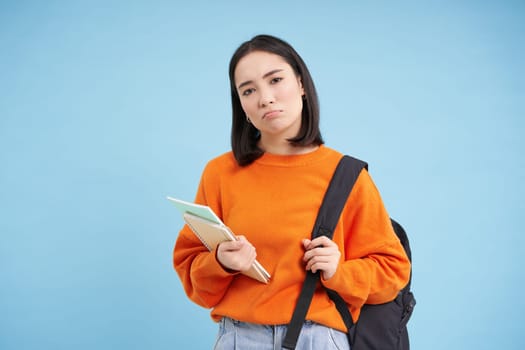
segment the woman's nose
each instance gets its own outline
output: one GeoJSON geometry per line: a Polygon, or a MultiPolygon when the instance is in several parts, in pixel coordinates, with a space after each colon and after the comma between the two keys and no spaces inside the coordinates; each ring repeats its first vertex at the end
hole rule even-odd
{"type": "Polygon", "coordinates": [[[259,103],[261,107],[265,107],[269,105],[269,104],[273,104],[275,102],[275,98],[271,91],[272,90],[266,89],[262,91],[261,91],[259,103]]]}

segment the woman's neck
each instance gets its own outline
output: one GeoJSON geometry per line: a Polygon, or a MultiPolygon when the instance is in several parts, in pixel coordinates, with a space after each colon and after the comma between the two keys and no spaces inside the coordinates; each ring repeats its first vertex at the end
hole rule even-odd
{"type": "Polygon", "coordinates": [[[290,155],[303,154],[315,151],[318,147],[317,145],[301,146],[296,146],[292,145],[289,141],[285,140],[270,140],[261,138],[258,145],[263,151],[271,154],[284,155],[290,155]]]}

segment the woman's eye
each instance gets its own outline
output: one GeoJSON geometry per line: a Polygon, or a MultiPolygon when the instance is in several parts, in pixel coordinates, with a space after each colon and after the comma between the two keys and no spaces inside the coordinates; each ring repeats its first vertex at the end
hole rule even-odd
{"type": "Polygon", "coordinates": [[[251,94],[252,92],[253,94],[254,89],[252,88],[248,89],[247,89],[242,92],[243,97],[244,96],[247,96],[251,94]]]}
{"type": "Polygon", "coordinates": [[[271,84],[274,84],[279,82],[284,78],[278,77],[274,77],[276,78],[271,79],[271,84]]]}

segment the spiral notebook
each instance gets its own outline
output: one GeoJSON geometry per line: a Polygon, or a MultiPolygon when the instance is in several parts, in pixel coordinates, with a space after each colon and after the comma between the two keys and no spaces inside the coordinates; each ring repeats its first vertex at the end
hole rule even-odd
{"type": "MultiPolygon", "coordinates": [[[[232,232],[213,211],[212,209],[206,206],[184,201],[175,198],[167,197],[182,213],[185,221],[194,233],[210,251],[214,250],[220,242],[238,240],[232,232]]],[[[257,260],[256,260],[248,271],[242,272],[245,275],[267,284],[271,276],[257,260]]]]}

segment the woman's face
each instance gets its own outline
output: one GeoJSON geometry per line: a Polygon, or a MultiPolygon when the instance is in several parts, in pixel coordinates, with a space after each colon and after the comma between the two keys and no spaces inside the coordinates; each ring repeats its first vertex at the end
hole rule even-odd
{"type": "Polygon", "coordinates": [[[242,108],[252,124],[261,132],[261,140],[272,138],[286,139],[295,137],[300,129],[304,90],[300,77],[296,76],[292,68],[281,56],[263,51],[254,51],[240,59],[234,71],[235,84],[240,100],[242,108]]]}

